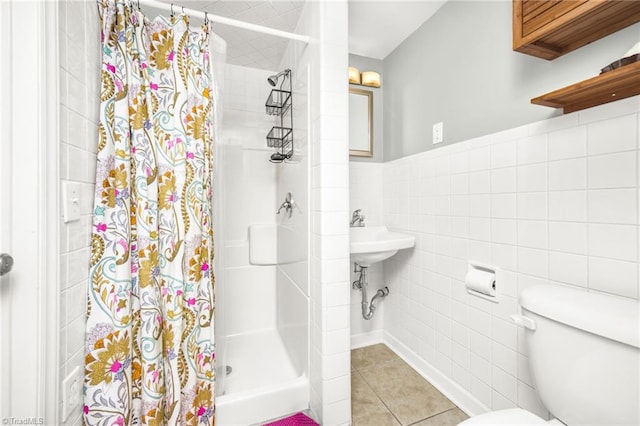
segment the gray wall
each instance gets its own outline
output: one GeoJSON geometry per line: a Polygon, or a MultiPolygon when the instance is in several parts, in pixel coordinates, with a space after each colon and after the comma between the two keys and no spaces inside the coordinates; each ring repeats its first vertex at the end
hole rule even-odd
{"type": "Polygon", "coordinates": [[[530,99],[548,92],[597,75],[602,67],[619,58],[640,39],[640,24],[636,24],[557,59],[549,61],[512,51],[512,21],[510,1],[450,1],[383,60],[382,78],[385,91],[384,114],[384,162],[441,146],[432,144],[432,125],[442,120],[444,124],[444,144],[449,144],[515,127],[561,114],[561,110],[530,104],[530,99]]]}
{"type": "Polygon", "coordinates": [[[373,145],[373,157],[364,157],[350,156],[350,161],[375,162],[383,162],[383,155],[384,151],[383,144],[384,137],[383,114],[384,97],[383,94],[385,84],[383,72],[383,61],[378,59],[350,54],[349,57],[349,65],[358,68],[360,72],[367,71],[374,71],[381,74],[381,87],[377,88],[355,85],[350,85],[351,88],[356,88],[366,90],[371,90],[373,93],[373,115],[374,125],[373,134],[374,138],[373,145]]]}

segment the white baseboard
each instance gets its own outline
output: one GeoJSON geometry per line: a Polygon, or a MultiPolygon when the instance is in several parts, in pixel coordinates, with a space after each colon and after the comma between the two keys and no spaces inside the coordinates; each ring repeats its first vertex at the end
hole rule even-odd
{"type": "Polygon", "coordinates": [[[351,349],[355,349],[376,344],[383,343],[383,330],[380,329],[365,333],[356,334],[351,336],[351,349]]]}
{"type": "MultiPolygon", "coordinates": [[[[491,411],[490,408],[485,405],[458,384],[430,364],[394,337],[387,332],[383,332],[383,342],[421,375],[457,406],[469,416],[474,416],[491,411]]],[[[352,337],[352,346],[353,344],[353,336],[352,337]]]]}

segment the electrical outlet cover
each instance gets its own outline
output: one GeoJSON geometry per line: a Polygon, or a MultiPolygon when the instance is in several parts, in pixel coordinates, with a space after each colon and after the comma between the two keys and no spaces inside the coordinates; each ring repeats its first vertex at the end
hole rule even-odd
{"type": "Polygon", "coordinates": [[[61,421],[64,422],[69,416],[72,411],[82,404],[83,384],[83,375],[80,367],[76,367],[65,379],[62,383],[62,398],[61,421]]]}
{"type": "Polygon", "coordinates": [[[443,122],[438,122],[433,125],[433,135],[432,140],[433,138],[433,144],[443,143],[443,122]]]}

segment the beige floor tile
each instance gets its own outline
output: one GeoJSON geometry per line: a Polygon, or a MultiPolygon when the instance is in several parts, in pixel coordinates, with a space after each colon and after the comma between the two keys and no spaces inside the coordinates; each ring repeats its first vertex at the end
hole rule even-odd
{"type": "Polygon", "coordinates": [[[358,372],[352,372],[351,376],[352,410],[352,426],[395,426],[400,425],[394,417],[388,410],[361,376],[358,372]]]}
{"type": "Polygon", "coordinates": [[[364,369],[376,366],[389,361],[399,359],[399,357],[384,344],[377,344],[371,346],[355,349],[351,351],[351,366],[356,370],[364,369]]]}
{"type": "Polygon", "coordinates": [[[379,366],[358,370],[365,380],[402,425],[408,425],[446,411],[456,406],[407,364],[399,358],[394,361],[386,362],[383,366],[379,366]]]}
{"type": "Polygon", "coordinates": [[[414,424],[411,426],[457,426],[461,422],[469,418],[463,411],[456,407],[456,408],[447,411],[414,424]]]}

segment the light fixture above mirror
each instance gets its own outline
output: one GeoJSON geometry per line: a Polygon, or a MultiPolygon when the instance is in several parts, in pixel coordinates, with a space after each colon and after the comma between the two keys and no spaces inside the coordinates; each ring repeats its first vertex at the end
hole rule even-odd
{"type": "Polygon", "coordinates": [[[365,71],[367,72],[362,72],[361,77],[361,85],[379,88],[380,86],[380,74],[376,72],[370,71],[365,71]]]}
{"type": "Polygon", "coordinates": [[[365,86],[378,88],[381,86],[380,79],[380,75],[378,72],[370,71],[365,71],[361,73],[357,68],[351,66],[348,68],[349,76],[349,84],[355,84],[365,86]]]}
{"type": "Polygon", "coordinates": [[[357,68],[349,66],[348,70],[349,76],[349,83],[352,84],[361,84],[361,79],[360,72],[357,68]]]}

